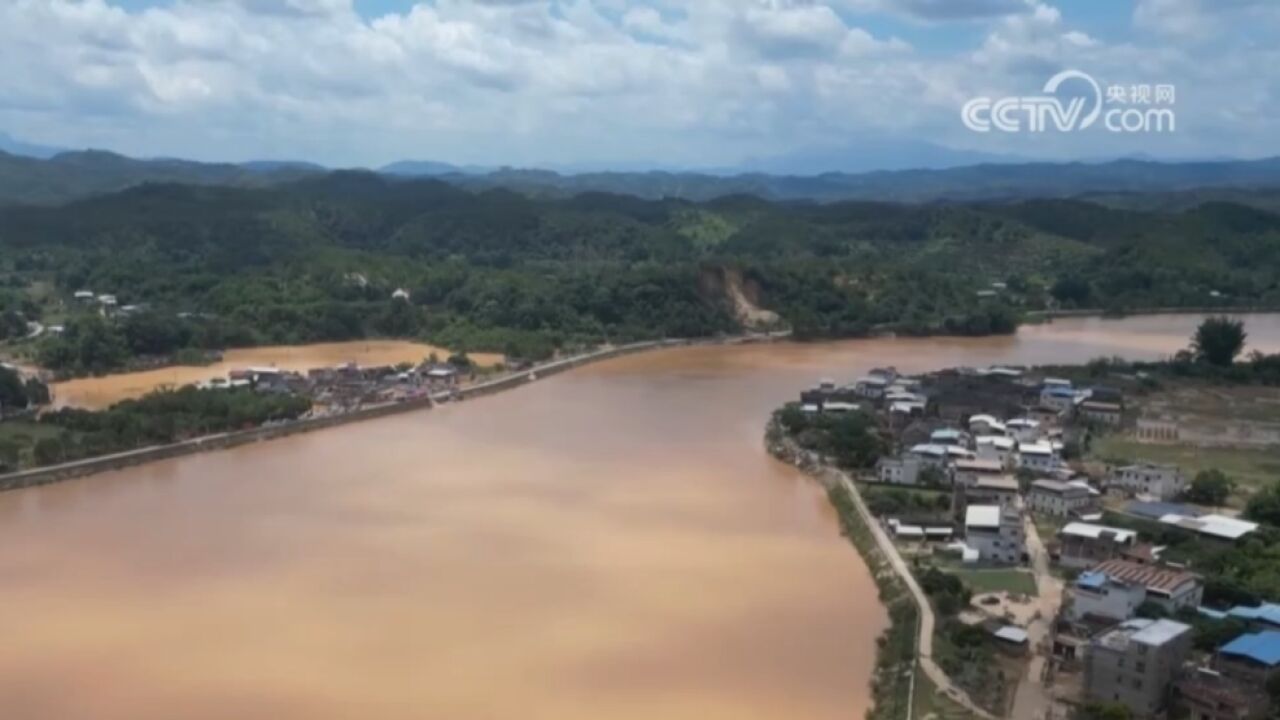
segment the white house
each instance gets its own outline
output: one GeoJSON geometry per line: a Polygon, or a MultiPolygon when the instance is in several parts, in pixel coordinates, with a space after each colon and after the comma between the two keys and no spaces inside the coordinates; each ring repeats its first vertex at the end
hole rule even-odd
{"type": "Polygon", "coordinates": [[[1134,547],[1138,535],[1134,531],[1081,522],[1070,522],[1058,531],[1055,544],[1057,561],[1064,567],[1078,569],[1091,567],[1099,563],[1117,558],[1134,547]]]}
{"type": "Polygon", "coordinates": [[[1142,463],[1113,469],[1108,478],[1108,487],[1113,488],[1119,487],[1131,494],[1149,496],[1165,500],[1171,500],[1181,493],[1187,487],[1187,479],[1176,465],[1158,465],[1150,463],[1142,463]]]}
{"type": "Polygon", "coordinates": [[[1016,466],[1017,444],[1014,439],[1000,436],[978,436],[975,441],[977,459],[996,461],[1008,468],[1016,466]]]}
{"type": "Polygon", "coordinates": [[[1087,511],[1093,504],[1093,496],[1087,484],[1081,484],[1044,479],[1033,482],[1027,497],[1027,505],[1030,510],[1037,513],[1057,517],[1067,517],[1087,511]]]}
{"type": "Polygon", "coordinates": [[[923,467],[921,460],[917,457],[908,456],[901,458],[881,458],[877,464],[877,478],[879,482],[889,484],[914,486],[918,484],[920,473],[923,467]]]}
{"type": "Polygon", "coordinates": [[[1045,443],[1021,443],[1018,448],[1019,467],[1038,472],[1051,472],[1057,469],[1060,461],[1052,445],[1045,443]]]}
{"type": "Polygon", "coordinates": [[[1020,442],[1029,443],[1039,440],[1041,436],[1041,422],[1027,418],[1017,418],[1009,420],[1005,423],[1008,434],[1020,442]]]}
{"type": "Polygon", "coordinates": [[[1080,575],[1067,591],[1066,615],[1071,620],[1077,622],[1089,617],[1122,622],[1134,616],[1138,608],[1146,599],[1146,587],[1140,583],[1113,578],[1104,572],[1086,571],[1080,575]]]}
{"type": "Polygon", "coordinates": [[[80,290],[75,292],[73,296],[75,300],[83,302],[93,302],[96,298],[96,294],[90,290],[80,290]]]}
{"type": "Polygon", "coordinates": [[[391,296],[393,300],[399,300],[410,301],[410,292],[402,288],[398,288],[393,292],[391,296]]]}
{"type": "Polygon", "coordinates": [[[971,433],[978,436],[1004,436],[1006,433],[1006,425],[993,416],[989,415],[975,415],[970,418],[968,422],[968,426],[971,433]]]}
{"type": "Polygon", "coordinates": [[[1003,564],[1016,564],[1021,562],[1025,545],[1025,535],[1021,516],[1015,509],[996,506],[973,505],[967,508],[965,525],[966,533],[966,543],[970,548],[977,550],[982,561],[1003,564]]]}

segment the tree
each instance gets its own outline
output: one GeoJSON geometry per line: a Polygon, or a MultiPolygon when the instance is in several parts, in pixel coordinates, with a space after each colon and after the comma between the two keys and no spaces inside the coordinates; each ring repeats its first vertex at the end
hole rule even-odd
{"type": "Polygon", "coordinates": [[[61,461],[64,456],[64,449],[63,444],[58,438],[46,437],[37,441],[33,449],[34,459],[38,465],[50,465],[61,461]]]}
{"type": "Polygon", "coordinates": [[[1235,487],[1235,482],[1218,469],[1209,469],[1199,472],[1183,495],[1184,499],[1190,502],[1211,506],[1222,506],[1235,487]]]}
{"type": "Polygon", "coordinates": [[[1063,303],[1069,303],[1076,306],[1083,306],[1089,301],[1091,294],[1091,288],[1087,281],[1077,276],[1065,276],[1055,282],[1050,291],[1054,298],[1063,303]]]}
{"type": "Polygon", "coordinates": [[[1275,484],[1254,494],[1247,503],[1245,514],[1251,520],[1271,525],[1280,525],[1280,481],[1275,484]]]}
{"type": "Polygon", "coordinates": [[[5,438],[0,438],[0,472],[11,472],[19,469],[19,464],[21,447],[16,441],[5,438]]]}
{"type": "Polygon", "coordinates": [[[1192,341],[1192,349],[1198,361],[1221,367],[1229,367],[1243,350],[1247,336],[1243,322],[1223,316],[1207,318],[1197,329],[1192,341]]]}
{"type": "Polygon", "coordinates": [[[1162,605],[1149,600],[1142,603],[1135,611],[1137,617],[1149,619],[1162,619],[1167,617],[1168,613],[1162,605]]]}
{"type": "Polygon", "coordinates": [[[12,409],[22,409],[28,407],[29,401],[26,387],[18,373],[12,369],[0,366],[0,412],[12,409]]]}
{"type": "Polygon", "coordinates": [[[920,471],[918,480],[923,485],[927,487],[941,487],[945,481],[946,475],[940,468],[931,465],[925,467],[920,471]]]}

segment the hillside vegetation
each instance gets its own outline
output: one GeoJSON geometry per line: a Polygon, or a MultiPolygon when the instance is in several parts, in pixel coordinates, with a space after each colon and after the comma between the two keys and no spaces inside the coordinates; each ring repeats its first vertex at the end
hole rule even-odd
{"type": "Polygon", "coordinates": [[[451,347],[538,358],[562,347],[661,336],[701,336],[738,330],[741,311],[714,278],[729,271],[761,310],[774,312],[800,339],[855,336],[874,332],[980,334],[1012,332],[1021,312],[1055,307],[1126,308],[1228,304],[1280,304],[1280,216],[1252,207],[1216,201],[1179,212],[1120,209],[1067,199],[932,207],[877,203],[787,204],[738,195],[703,203],[591,193],[569,198],[537,199],[506,190],[470,192],[439,181],[395,181],[368,173],[334,173],[263,189],[153,184],[56,207],[23,206],[0,209],[0,312],[19,333],[17,319],[66,324],[66,333],[38,344],[40,360],[71,372],[95,372],[121,366],[136,357],[242,345],[340,340],[367,336],[420,337],[451,347]],[[95,302],[75,302],[72,293],[85,289],[114,295],[132,314],[100,318],[95,302]]]}

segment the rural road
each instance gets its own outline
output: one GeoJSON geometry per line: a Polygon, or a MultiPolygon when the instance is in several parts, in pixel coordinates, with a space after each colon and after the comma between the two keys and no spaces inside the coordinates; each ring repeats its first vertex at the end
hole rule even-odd
{"type": "Polygon", "coordinates": [[[855,506],[893,569],[903,581],[915,599],[920,612],[921,624],[917,639],[918,662],[938,690],[976,716],[989,720],[995,720],[995,716],[975,704],[965,691],[956,686],[945,672],[932,660],[932,644],[936,618],[927,597],[885,530],[867,508],[854,484],[846,474],[839,473],[840,480],[852,496],[855,506]]]}
{"type": "Polygon", "coordinates": [[[1064,584],[1050,572],[1050,558],[1031,517],[1027,515],[1025,519],[1026,548],[1031,559],[1038,595],[1035,601],[1038,605],[1036,617],[1027,627],[1031,655],[1026,674],[1020,679],[1015,695],[1012,717],[1031,720],[1046,717],[1053,704],[1052,696],[1043,681],[1046,657],[1050,649],[1045,646],[1051,634],[1052,624],[1060,606],[1064,584]]]}

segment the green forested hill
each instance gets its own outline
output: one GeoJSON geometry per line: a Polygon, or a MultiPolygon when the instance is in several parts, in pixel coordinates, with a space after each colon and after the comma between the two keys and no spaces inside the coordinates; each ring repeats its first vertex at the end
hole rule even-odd
{"type": "Polygon", "coordinates": [[[1010,204],[918,206],[877,203],[783,204],[737,195],[700,203],[592,193],[569,198],[536,199],[504,189],[472,192],[438,181],[393,181],[369,173],[335,173],[268,188],[147,185],[58,207],[0,208],[0,312],[18,312],[45,323],[68,321],[63,339],[45,341],[42,359],[55,366],[83,372],[117,366],[132,356],[170,354],[179,349],[353,338],[368,335],[423,337],[461,348],[541,357],[557,346],[665,335],[693,336],[738,330],[739,323],[719,281],[725,269],[740,271],[745,296],[780,316],[801,337],[849,336],[887,329],[910,333],[987,333],[1012,331],[1019,312],[1051,306],[1120,308],[1280,302],[1280,215],[1219,201],[1179,212],[1126,210],[1077,201],[1041,200],[1010,204]],[[120,305],[144,305],[127,318],[99,319],[71,295],[81,289],[117,295],[120,305]],[[391,297],[400,287],[411,293],[409,303],[391,297]]]}

